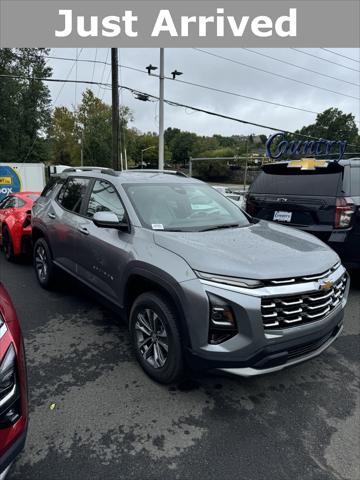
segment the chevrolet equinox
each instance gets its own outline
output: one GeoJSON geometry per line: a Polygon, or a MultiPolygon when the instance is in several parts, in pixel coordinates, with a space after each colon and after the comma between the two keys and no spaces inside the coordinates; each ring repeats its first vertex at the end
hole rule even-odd
{"type": "Polygon", "coordinates": [[[119,172],[95,168],[69,169],[57,177],[52,178],[33,207],[32,218],[35,272],[42,288],[50,288],[56,279],[58,270],[63,270],[82,282],[113,306],[128,323],[132,342],[139,363],[149,376],[161,383],[170,383],[180,378],[187,366],[198,370],[215,368],[245,376],[250,376],[276,371],[314,357],[324,351],[340,334],[349,287],[349,277],[337,254],[320,240],[305,232],[274,223],[252,218],[215,189],[200,181],[187,177],[179,172],[139,170],[119,172]]]}

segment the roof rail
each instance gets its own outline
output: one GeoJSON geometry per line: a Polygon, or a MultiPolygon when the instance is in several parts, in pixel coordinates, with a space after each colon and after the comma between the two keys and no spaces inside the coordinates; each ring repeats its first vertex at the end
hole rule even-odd
{"type": "Polygon", "coordinates": [[[131,172],[140,173],[160,173],[172,175],[176,175],[184,177],[188,177],[185,173],[177,170],[167,170],[149,169],[132,169],[124,171],[127,173],[133,173],[131,172]]]}
{"type": "Polygon", "coordinates": [[[111,168],[103,167],[94,167],[90,166],[88,167],[70,167],[62,171],[61,173],[80,172],[95,171],[99,171],[100,173],[107,174],[113,176],[118,176],[117,172],[111,168]]]}

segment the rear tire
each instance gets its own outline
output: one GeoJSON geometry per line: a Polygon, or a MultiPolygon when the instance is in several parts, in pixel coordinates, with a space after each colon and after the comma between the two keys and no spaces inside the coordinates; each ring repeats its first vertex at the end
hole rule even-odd
{"type": "Polygon", "coordinates": [[[184,363],[181,342],[181,338],[178,327],[178,319],[174,308],[166,297],[156,292],[149,292],[141,294],[135,301],[130,312],[130,320],[129,325],[132,342],[137,359],[145,372],[153,379],[158,382],[164,384],[172,383],[181,379],[184,374],[184,363]]]}
{"type": "Polygon", "coordinates": [[[2,244],[5,257],[7,261],[12,262],[16,259],[15,258],[12,240],[11,235],[9,229],[5,226],[3,230],[3,235],[2,244]]]}
{"type": "Polygon", "coordinates": [[[51,289],[54,283],[55,279],[55,268],[47,241],[43,238],[39,238],[35,243],[33,251],[33,259],[36,276],[39,283],[44,289],[51,289]]]}

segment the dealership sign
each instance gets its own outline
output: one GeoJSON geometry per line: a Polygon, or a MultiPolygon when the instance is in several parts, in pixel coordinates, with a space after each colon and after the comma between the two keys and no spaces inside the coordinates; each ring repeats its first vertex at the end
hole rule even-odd
{"type": "Polygon", "coordinates": [[[8,195],[12,193],[21,191],[21,181],[19,176],[16,171],[12,168],[8,166],[0,166],[0,200],[1,200],[8,195]]]}
{"type": "Polygon", "coordinates": [[[279,159],[284,156],[288,157],[291,156],[299,156],[303,157],[310,156],[323,156],[336,154],[339,156],[333,160],[338,161],[342,159],[346,149],[347,141],[337,140],[339,141],[332,141],[323,139],[315,140],[293,140],[289,141],[285,139],[285,133],[276,133],[269,137],[266,143],[266,156],[273,159],[279,159]]]}

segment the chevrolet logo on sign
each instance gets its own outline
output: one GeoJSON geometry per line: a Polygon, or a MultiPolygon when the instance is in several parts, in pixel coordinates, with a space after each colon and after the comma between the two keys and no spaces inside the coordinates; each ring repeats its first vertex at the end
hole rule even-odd
{"type": "Polygon", "coordinates": [[[333,286],[334,285],[333,282],[329,281],[327,281],[320,285],[320,290],[326,291],[330,290],[333,286]]]}
{"type": "Polygon", "coordinates": [[[288,168],[299,168],[302,170],[314,170],[317,168],[325,168],[328,166],[328,162],[324,160],[317,160],[313,158],[308,158],[306,159],[296,160],[288,162],[288,168]]]}

